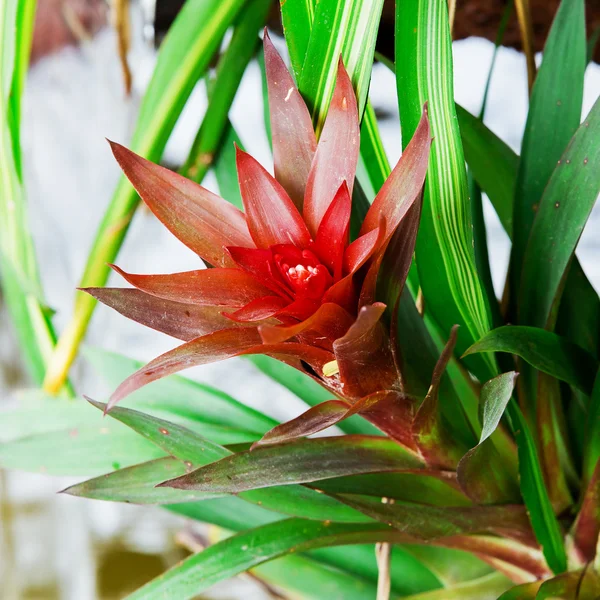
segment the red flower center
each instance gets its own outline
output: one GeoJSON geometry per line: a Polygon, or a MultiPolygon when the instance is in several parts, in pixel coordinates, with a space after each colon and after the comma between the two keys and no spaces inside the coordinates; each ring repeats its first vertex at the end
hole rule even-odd
{"type": "Polygon", "coordinates": [[[333,283],[333,279],[326,266],[322,264],[314,252],[307,249],[302,250],[290,244],[270,246],[270,248],[276,265],[285,285],[294,297],[319,300],[333,283]]]}

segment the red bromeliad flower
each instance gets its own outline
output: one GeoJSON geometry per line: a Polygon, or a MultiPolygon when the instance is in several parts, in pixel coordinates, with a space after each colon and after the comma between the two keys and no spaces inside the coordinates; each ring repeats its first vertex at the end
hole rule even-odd
{"type": "Polygon", "coordinates": [[[265,34],[264,46],[270,105],[275,178],[245,152],[237,148],[238,177],[245,212],[198,185],[113,143],[112,150],[126,176],[155,215],[185,244],[213,268],[166,275],[134,275],[114,267],[134,288],[93,288],[86,291],[131,319],[187,342],[156,359],[123,382],[110,399],[109,407],[145,384],[188,367],[243,354],[261,353],[273,356],[313,376],[339,397],[350,403],[383,390],[401,390],[401,376],[395,364],[390,336],[381,319],[386,305],[375,302],[375,282],[386,251],[400,253],[392,257],[401,289],[412,257],[431,139],[426,111],[410,144],[367,212],[357,238],[350,243],[349,234],[353,186],[359,150],[359,120],[356,99],[348,74],[340,60],[335,90],[319,143],[313,130],[310,114],[284,63],[265,34]]]}

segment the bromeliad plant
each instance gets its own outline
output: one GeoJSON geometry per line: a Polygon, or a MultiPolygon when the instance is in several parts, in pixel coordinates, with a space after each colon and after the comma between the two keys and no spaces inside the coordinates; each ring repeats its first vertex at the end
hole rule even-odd
{"type": "Polygon", "coordinates": [[[574,255],[577,243],[600,189],[600,103],[580,122],[586,52],[583,0],[562,0],[533,89],[521,156],[517,156],[481,122],[454,104],[448,10],[446,0],[398,0],[395,67],[404,149],[396,168],[389,169],[367,92],[381,1],[282,1],[281,9],[293,76],[264,34],[264,64],[275,177],[232,142],[238,138],[226,115],[266,14],[269,2],[225,0],[189,0],[163,47],[132,144],[141,156],[116,143],[111,147],[128,180],[121,181],[87,267],[75,316],[48,365],[46,388],[58,389],[97,299],[128,317],[185,342],[145,366],[95,350],[88,357],[117,388],[107,404],[90,401],[110,416],[99,428],[86,405],[33,404],[0,421],[2,465],[65,474],[102,475],[67,489],[73,496],[157,505],[235,533],[194,555],[135,593],[132,598],[193,598],[216,582],[247,570],[295,597],[451,599],[595,599],[600,596],[598,545],[600,530],[600,300],[574,255]],[[136,202],[133,187],[160,220],[209,266],[192,272],[141,276],[113,267],[133,288],[105,288],[104,261],[112,262],[136,202]],[[311,407],[287,423],[279,423],[206,386],[171,375],[187,367],[242,355],[296,394],[311,407]],[[223,198],[146,158],[157,160],[186,97],[231,22],[234,35],[217,68],[206,117],[183,171],[198,182],[212,160],[223,198]],[[504,299],[499,304],[492,287],[482,209],[482,191],[488,195],[513,245],[504,299]],[[310,437],[336,424],[343,435],[310,437]]]}
{"type": "MultiPolygon", "coordinates": [[[[108,408],[144,385],[185,368],[243,354],[263,354],[277,358],[314,378],[341,400],[333,403],[339,419],[368,405],[370,417],[395,439],[405,439],[409,415],[416,401],[406,395],[395,351],[395,332],[383,323],[385,304],[375,301],[377,276],[387,255],[387,269],[393,267],[398,297],[411,264],[420,212],[420,202],[431,140],[426,110],[412,141],[365,215],[357,239],[349,241],[353,186],[359,149],[359,123],[356,99],[348,74],[340,61],[335,91],[318,145],[307,108],[283,62],[265,32],[265,57],[276,179],[243,150],[236,149],[237,172],[245,212],[193,182],[148,161],[117,144],[111,146],[122,169],[153,213],[184,243],[213,268],[169,275],[132,275],[114,267],[136,289],[98,288],[84,290],[133,320],[188,342],[156,359],[125,381],[109,400],[108,408]]],[[[331,413],[322,426],[331,424],[331,413]]],[[[319,430],[313,421],[309,428],[319,430]]]]}

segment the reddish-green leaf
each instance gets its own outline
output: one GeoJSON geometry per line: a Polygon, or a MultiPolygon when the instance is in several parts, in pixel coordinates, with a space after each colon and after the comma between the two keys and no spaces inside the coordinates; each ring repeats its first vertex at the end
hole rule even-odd
{"type": "Polygon", "coordinates": [[[193,304],[241,307],[255,299],[270,294],[269,290],[251,275],[239,269],[205,269],[165,275],[144,275],[127,273],[115,265],[111,267],[129,283],[143,292],[171,301],[193,304]]]}
{"type": "Polygon", "coordinates": [[[165,299],[145,293],[137,289],[117,288],[83,288],[84,291],[122,315],[139,323],[183,341],[189,341],[225,328],[230,328],[237,325],[222,314],[224,306],[200,305],[192,305],[165,299]]]}
{"type": "Polygon", "coordinates": [[[431,467],[454,469],[466,449],[453,438],[449,429],[442,419],[439,403],[439,390],[442,377],[451,358],[456,344],[458,327],[454,325],[447,343],[435,367],[430,388],[413,421],[412,428],[415,441],[421,453],[431,467]]]}
{"type": "Polygon", "coordinates": [[[234,266],[229,257],[223,250],[226,246],[254,247],[243,213],[228,202],[195,183],[165,168],[155,164],[132,152],[119,144],[112,143],[111,147],[116,158],[124,172],[147,205],[173,234],[202,258],[216,266],[234,266]]]}
{"type": "Polygon", "coordinates": [[[328,438],[305,439],[277,446],[268,446],[238,453],[179,478],[164,482],[165,486],[183,489],[195,489],[203,491],[236,493],[247,490],[285,484],[313,482],[345,475],[378,472],[397,472],[423,469],[423,463],[419,457],[392,441],[384,438],[361,436],[344,436],[328,438]]]}

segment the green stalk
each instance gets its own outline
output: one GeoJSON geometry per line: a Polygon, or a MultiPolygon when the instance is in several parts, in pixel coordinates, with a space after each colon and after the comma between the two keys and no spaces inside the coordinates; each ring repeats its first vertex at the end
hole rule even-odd
{"type": "Polygon", "coordinates": [[[256,32],[264,25],[270,5],[270,0],[251,0],[240,14],[229,45],[218,63],[215,79],[210,84],[209,104],[187,159],[180,172],[186,177],[200,183],[213,163],[215,155],[223,139],[228,122],[228,114],[244,73],[249,62],[255,53],[260,39],[256,32]]]}
{"type": "MultiPolygon", "coordinates": [[[[132,150],[155,162],[160,160],[168,139],[197,81],[206,72],[212,57],[217,50],[225,32],[239,13],[244,4],[244,0],[190,0],[183,7],[164,41],[153,76],[143,101],[131,145],[132,150]]],[[[81,280],[80,287],[102,286],[106,283],[110,270],[107,264],[113,262],[121,246],[134,213],[139,203],[139,198],[125,177],[121,177],[110,204],[100,225],[81,280]]],[[[54,394],[60,388],[76,355],[97,302],[88,295],[79,293],[76,298],[73,317],[60,338],[50,362],[44,383],[45,390],[54,394]]]]}
{"type": "MultiPolygon", "coordinates": [[[[17,337],[31,377],[36,384],[41,384],[56,340],[50,318],[51,312],[45,303],[28,221],[25,190],[22,178],[22,162],[20,140],[21,102],[29,59],[35,12],[35,0],[0,0],[0,112],[5,116],[0,127],[0,213],[0,270],[5,301],[16,331],[17,337]]],[[[73,392],[67,384],[66,392],[73,392]]]]}

